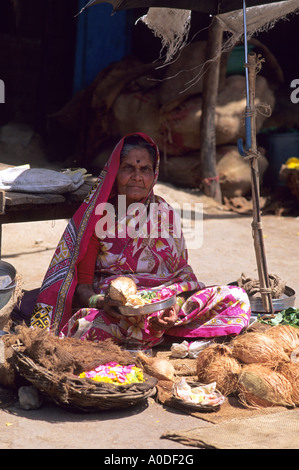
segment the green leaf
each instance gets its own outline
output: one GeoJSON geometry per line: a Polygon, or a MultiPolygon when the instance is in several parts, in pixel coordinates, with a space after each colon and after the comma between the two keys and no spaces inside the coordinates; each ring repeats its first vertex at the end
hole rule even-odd
{"type": "Polygon", "coordinates": [[[279,325],[288,325],[296,327],[299,327],[299,309],[297,309],[293,307],[289,307],[289,308],[277,313],[274,318],[272,318],[268,320],[262,320],[260,315],[258,315],[258,320],[259,322],[274,326],[279,325]]]}

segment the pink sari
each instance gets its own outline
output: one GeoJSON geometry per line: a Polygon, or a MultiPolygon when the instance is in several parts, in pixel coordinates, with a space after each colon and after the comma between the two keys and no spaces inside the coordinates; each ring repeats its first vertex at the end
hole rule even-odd
{"type": "MultiPolygon", "coordinates": [[[[198,281],[188,262],[188,256],[183,235],[178,233],[173,210],[163,199],[155,195],[152,188],[146,200],[142,201],[148,211],[151,205],[159,205],[160,215],[154,228],[158,236],[151,236],[153,228],[151,216],[147,218],[145,235],[125,238],[107,234],[100,240],[100,248],[97,260],[93,284],[96,293],[104,293],[111,280],[121,275],[131,276],[137,285],[138,290],[166,286],[179,294],[183,292],[190,292],[190,296],[181,308],[177,325],[166,331],[156,331],[151,329],[147,316],[124,317],[118,321],[108,316],[105,311],[91,308],[82,308],[74,313],[72,309],[73,298],[77,284],[77,266],[86,253],[86,248],[100,218],[96,210],[98,204],[108,202],[120,163],[120,153],[124,143],[124,137],[115,148],[109,160],[100,175],[96,185],[70,221],[55,252],[43,282],[31,322],[32,326],[51,329],[55,334],[62,336],[73,336],[88,340],[101,341],[110,337],[122,343],[134,342],[147,347],[151,347],[161,342],[165,334],[187,338],[210,337],[237,334],[248,325],[250,316],[250,304],[247,296],[241,288],[229,286],[205,288],[204,284],[198,281]],[[168,214],[167,232],[163,231],[163,214],[168,214]]],[[[153,186],[157,181],[159,169],[159,152],[154,142],[146,134],[137,133],[155,148],[156,154],[155,176],[153,186]]],[[[134,223],[134,218],[125,215],[124,224],[127,229],[134,223]]]]}

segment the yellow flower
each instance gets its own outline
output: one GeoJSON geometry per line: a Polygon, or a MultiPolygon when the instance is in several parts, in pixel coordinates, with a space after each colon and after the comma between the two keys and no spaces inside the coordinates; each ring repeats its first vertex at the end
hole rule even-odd
{"type": "Polygon", "coordinates": [[[286,163],[286,166],[291,169],[299,169],[299,159],[295,157],[292,157],[288,159],[286,163]]]}

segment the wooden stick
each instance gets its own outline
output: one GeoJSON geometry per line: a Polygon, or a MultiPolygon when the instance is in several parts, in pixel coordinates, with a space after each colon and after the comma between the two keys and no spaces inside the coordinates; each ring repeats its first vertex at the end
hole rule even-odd
{"type": "Polygon", "coordinates": [[[216,167],[216,149],[215,126],[215,111],[218,93],[219,77],[220,62],[223,31],[217,19],[213,18],[209,31],[206,53],[207,68],[204,76],[203,91],[202,112],[200,128],[200,143],[201,141],[200,155],[203,191],[208,196],[214,198],[217,202],[222,203],[222,197],[220,185],[216,167]]]}
{"type": "Polygon", "coordinates": [[[255,251],[259,278],[260,288],[264,310],[268,313],[273,314],[273,307],[271,291],[267,267],[264,244],[260,208],[259,200],[260,196],[258,160],[259,156],[256,143],[256,125],[255,102],[255,92],[256,76],[258,68],[258,63],[256,53],[250,53],[248,56],[249,88],[249,107],[251,115],[251,147],[248,152],[247,158],[249,158],[251,163],[253,214],[253,220],[252,225],[255,251]]]}

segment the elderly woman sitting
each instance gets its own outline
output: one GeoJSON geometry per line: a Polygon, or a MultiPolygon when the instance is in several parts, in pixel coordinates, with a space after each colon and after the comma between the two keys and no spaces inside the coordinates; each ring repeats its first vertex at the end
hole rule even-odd
{"type": "Polygon", "coordinates": [[[250,321],[250,305],[247,295],[241,288],[233,286],[217,286],[207,287],[197,279],[188,262],[188,257],[183,235],[176,232],[174,211],[162,198],[154,194],[153,189],[158,178],[159,166],[159,151],[153,140],[141,132],[125,137],[118,143],[99,177],[97,183],[68,224],[54,255],[44,279],[31,321],[32,326],[47,328],[64,338],[72,336],[94,341],[101,341],[111,337],[123,344],[131,342],[138,343],[145,348],[159,344],[165,335],[187,338],[213,337],[239,333],[250,321]],[[177,294],[175,306],[147,315],[124,316],[117,309],[118,303],[107,298],[106,294],[110,281],[120,276],[129,276],[134,280],[138,290],[151,289],[166,286],[177,294]],[[159,204],[159,208],[168,213],[168,225],[166,234],[163,225],[163,216],[153,219],[149,209],[153,203],[159,204]],[[135,203],[144,209],[145,217],[136,219],[135,203]]]}

